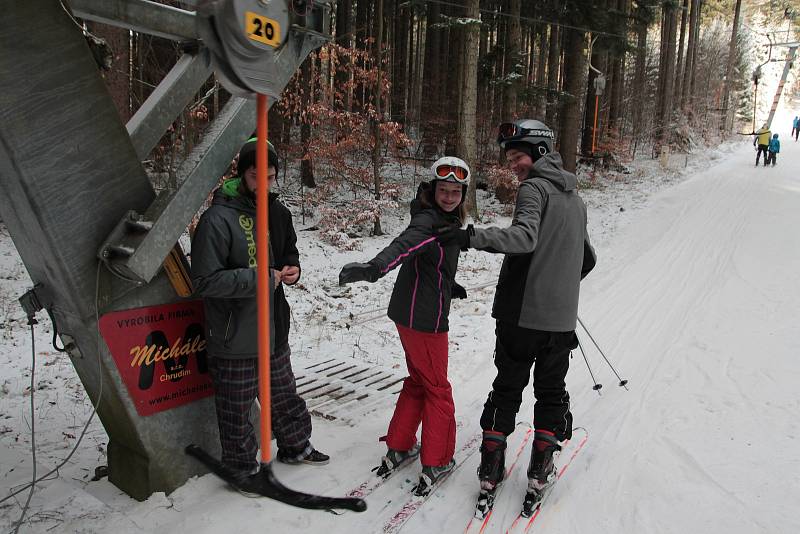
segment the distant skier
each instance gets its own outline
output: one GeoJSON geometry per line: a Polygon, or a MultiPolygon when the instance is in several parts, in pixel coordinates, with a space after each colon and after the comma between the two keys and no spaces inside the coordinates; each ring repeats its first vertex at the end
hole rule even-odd
{"type": "Polygon", "coordinates": [[[494,358],[497,374],[485,404],[481,419],[483,438],[478,475],[483,495],[492,494],[504,478],[506,439],[514,431],[523,391],[529,382],[532,367],[535,402],[533,420],[535,428],[532,456],[528,469],[528,495],[539,495],[554,479],[553,454],[560,449],[560,442],[572,436],[572,417],[565,382],[571,350],[577,347],[576,326],[580,280],[595,266],[596,257],[588,238],[586,207],[577,193],[577,177],[563,168],[561,157],[554,149],[554,132],[538,119],[500,125],[498,142],[519,182],[514,213],[510,228],[443,229],[440,236],[443,244],[457,243],[462,249],[472,248],[505,255],[499,276],[492,314],[496,321],[496,345],[494,358]]]}
{"type": "Polygon", "coordinates": [[[777,134],[773,134],[772,139],[770,140],[768,148],[769,152],[769,159],[773,167],[776,165],[776,156],[780,151],[780,142],[778,138],[780,136],[776,133],[777,134]]]}
{"type": "Polygon", "coordinates": [[[795,139],[797,142],[798,134],[800,134],[800,116],[796,116],[793,120],[793,124],[792,135],[795,139]]]}
{"type": "Polygon", "coordinates": [[[757,148],[756,166],[758,166],[760,157],[763,152],[764,157],[763,164],[766,167],[769,158],[768,149],[771,137],[771,132],[766,122],[764,124],[755,134],[753,145],[758,147],[757,148]]]}
{"type": "Polygon", "coordinates": [[[448,320],[451,298],[466,298],[466,290],[454,281],[460,252],[457,246],[441,246],[432,232],[435,226],[450,225],[461,226],[466,218],[464,203],[470,178],[470,169],[462,159],[444,156],[434,163],[432,181],[420,183],[416,197],[411,204],[411,220],[408,227],[373,259],[366,263],[347,263],[339,274],[339,284],[361,281],[374,282],[400,265],[388,309],[388,316],[395,322],[406,357],[409,375],[404,381],[386,437],[388,449],[378,470],[378,475],[387,476],[396,468],[412,460],[420,452],[415,439],[417,431],[422,424],[421,449],[422,472],[415,492],[418,496],[427,494],[436,483],[453,469],[456,432],[455,407],[447,375],[448,361],[448,320]]]}

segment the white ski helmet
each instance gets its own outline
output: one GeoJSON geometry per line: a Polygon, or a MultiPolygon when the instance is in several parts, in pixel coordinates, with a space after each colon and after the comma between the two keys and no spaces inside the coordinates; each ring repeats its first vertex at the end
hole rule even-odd
{"type": "Polygon", "coordinates": [[[497,142],[503,150],[513,148],[513,144],[518,143],[525,143],[531,146],[532,149],[538,151],[538,155],[541,156],[554,151],[554,132],[547,125],[540,121],[532,119],[523,119],[514,122],[504,123],[499,126],[497,142]]]}
{"type": "Polygon", "coordinates": [[[460,184],[466,187],[469,184],[471,173],[469,166],[460,158],[449,156],[444,156],[435,161],[431,169],[433,176],[433,181],[440,181],[456,183],[460,184]]]}

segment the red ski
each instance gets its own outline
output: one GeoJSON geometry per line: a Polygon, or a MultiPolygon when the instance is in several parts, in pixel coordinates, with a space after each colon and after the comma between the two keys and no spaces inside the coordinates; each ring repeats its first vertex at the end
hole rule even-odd
{"type": "MultiPolygon", "coordinates": [[[[531,532],[541,512],[542,508],[556,483],[564,474],[575,458],[582,449],[588,439],[588,431],[582,427],[578,427],[573,430],[573,439],[565,444],[559,459],[565,457],[565,453],[569,455],[566,461],[560,464],[555,480],[540,497],[537,502],[531,503],[527,502],[523,504],[523,509],[517,516],[511,525],[506,531],[506,534],[512,533],[531,532]],[[574,434],[578,432],[583,433],[583,437],[578,440],[574,434]],[[567,445],[577,443],[574,448],[567,445]],[[527,515],[529,509],[530,515],[527,515]]],[[[528,498],[526,495],[526,502],[528,498]]]]}

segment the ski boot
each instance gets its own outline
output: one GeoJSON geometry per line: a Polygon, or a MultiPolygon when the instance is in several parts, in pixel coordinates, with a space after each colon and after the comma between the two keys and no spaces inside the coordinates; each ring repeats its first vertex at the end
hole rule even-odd
{"type": "Polygon", "coordinates": [[[386,455],[382,457],[381,465],[377,467],[376,474],[383,478],[387,478],[393,474],[397,469],[411,462],[419,455],[420,450],[420,446],[417,442],[410,450],[404,451],[389,448],[386,455]]]}
{"type": "Polygon", "coordinates": [[[530,517],[554,483],[556,479],[556,470],[554,459],[561,448],[554,434],[544,430],[536,430],[534,437],[532,455],[528,470],[528,485],[521,515],[525,517],[530,517]]]}
{"type": "Polygon", "coordinates": [[[496,492],[505,475],[505,464],[506,436],[500,432],[490,431],[484,431],[481,449],[481,462],[478,469],[478,476],[480,483],[480,491],[475,512],[475,517],[483,519],[493,507],[496,492]]]}
{"type": "Polygon", "coordinates": [[[428,495],[434,488],[438,484],[452,472],[456,464],[453,458],[446,465],[440,466],[424,466],[420,475],[419,483],[414,487],[413,492],[415,496],[424,497],[428,495]]]}

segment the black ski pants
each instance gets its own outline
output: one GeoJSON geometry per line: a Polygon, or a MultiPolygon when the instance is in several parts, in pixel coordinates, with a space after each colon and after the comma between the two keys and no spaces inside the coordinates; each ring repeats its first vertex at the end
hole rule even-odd
{"type": "Polygon", "coordinates": [[[485,430],[492,430],[508,435],[515,429],[516,419],[522,400],[522,394],[530,379],[531,370],[533,366],[533,386],[535,399],[533,424],[535,429],[552,431],[560,441],[572,437],[572,415],[569,410],[569,396],[565,386],[565,379],[568,369],[571,350],[579,346],[575,332],[552,332],[528,329],[498,320],[496,327],[496,346],[494,358],[497,374],[485,404],[481,419],[481,427],[485,430]]]}
{"type": "Polygon", "coordinates": [[[756,165],[758,165],[760,157],[763,151],[764,157],[764,161],[763,165],[767,166],[769,157],[768,145],[759,144],[758,147],[756,161],[756,165]]]}

